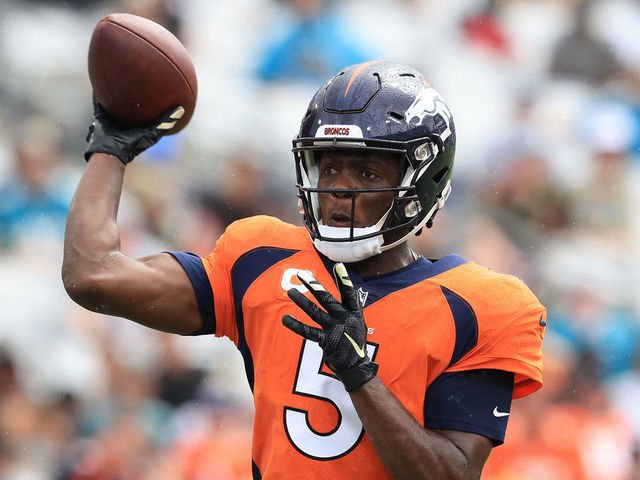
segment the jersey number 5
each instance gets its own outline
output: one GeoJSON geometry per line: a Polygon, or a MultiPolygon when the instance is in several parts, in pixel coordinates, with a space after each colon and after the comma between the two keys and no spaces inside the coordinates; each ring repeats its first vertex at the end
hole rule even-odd
{"type": "MultiPolygon", "coordinates": [[[[322,349],[314,342],[304,340],[301,352],[293,394],[305,396],[328,402],[338,410],[338,423],[331,431],[325,433],[316,431],[310,423],[308,411],[286,406],[284,408],[284,424],[288,439],[299,452],[308,457],[319,460],[332,460],[343,456],[350,452],[360,441],[364,433],[364,429],[348,394],[339,380],[334,376],[322,371],[322,349]]],[[[368,343],[368,354],[371,359],[375,359],[377,345],[368,343]]]]}

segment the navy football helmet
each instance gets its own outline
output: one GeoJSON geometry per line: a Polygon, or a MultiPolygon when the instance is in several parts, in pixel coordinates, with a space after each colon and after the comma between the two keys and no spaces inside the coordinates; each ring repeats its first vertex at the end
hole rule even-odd
{"type": "MultiPolygon", "coordinates": [[[[315,242],[352,242],[378,236],[381,251],[397,245],[425,226],[429,226],[438,209],[442,208],[450,192],[450,182],[455,150],[455,130],[451,112],[440,96],[422,74],[409,67],[385,61],[373,61],[347,67],[331,79],[316,92],[301,123],[299,134],[292,142],[296,168],[299,204],[305,225],[315,242]],[[328,235],[322,227],[322,219],[317,195],[332,190],[317,188],[319,154],[330,149],[396,153],[401,163],[401,177],[396,187],[381,190],[396,192],[387,212],[373,228],[361,229],[354,227],[354,221],[338,235],[334,233],[328,235]]],[[[353,209],[358,195],[368,190],[341,190],[341,193],[351,193],[353,209]]]]}

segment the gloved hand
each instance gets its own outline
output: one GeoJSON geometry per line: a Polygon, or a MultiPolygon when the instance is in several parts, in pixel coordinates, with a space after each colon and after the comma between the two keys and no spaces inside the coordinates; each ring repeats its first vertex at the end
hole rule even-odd
{"type": "Polygon", "coordinates": [[[178,107],[163,115],[157,122],[152,125],[144,127],[127,129],[119,126],[109,115],[100,104],[94,94],[94,117],[87,136],[88,145],[84,155],[87,162],[93,153],[106,153],[116,156],[125,164],[129,163],[139,154],[156,143],[162,136],[175,126],[176,122],[184,115],[185,111],[183,107],[178,107]]]}
{"type": "Polygon", "coordinates": [[[343,264],[339,263],[334,266],[334,272],[337,277],[342,303],[338,302],[309,272],[299,272],[298,277],[326,311],[321,309],[296,289],[288,289],[288,296],[297,305],[313,320],[323,328],[316,328],[308,326],[289,315],[283,316],[282,321],[286,327],[305,338],[318,343],[324,353],[323,357],[326,364],[344,384],[346,390],[350,392],[372,379],[377,374],[378,366],[366,356],[367,347],[366,342],[367,329],[362,313],[357,294],[343,264]]]}

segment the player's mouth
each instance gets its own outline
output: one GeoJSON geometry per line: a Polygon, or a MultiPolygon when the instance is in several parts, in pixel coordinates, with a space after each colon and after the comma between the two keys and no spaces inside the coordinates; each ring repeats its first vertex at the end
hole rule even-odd
{"type": "Polygon", "coordinates": [[[351,217],[348,215],[340,213],[332,213],[329,217],[327,224],[328,226],[337,227],[351,227],[351,217]]]}

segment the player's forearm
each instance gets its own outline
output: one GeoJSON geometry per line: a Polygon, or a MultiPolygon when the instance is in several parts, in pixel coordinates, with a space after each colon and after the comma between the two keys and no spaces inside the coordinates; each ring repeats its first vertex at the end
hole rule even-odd
{"type": "Polygon", "coordinates": [[[116,219],[124,174],[124,164],[114,157],[104,154],[94,154],[91,159],[80,181],[68,214],[65,234],[62,273],[64,284],[70,296],[81,303],[86,291],[94,288],[88,284],[105,269],[109,261],[109,255],[120,250],[120,237],[116,219]]]}
{"type": "Polygon", "coordinates": [[[393,394],[386,387],[377,376],[351,394],[351,398],[365,429],[380,459],[393,479],[467,480],[480,478],[481,468],[474,468],[464,453],[449,439],[437,432],[426,429],[419,424],[393,394]]]}

